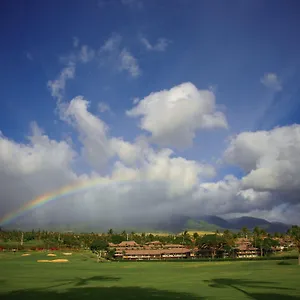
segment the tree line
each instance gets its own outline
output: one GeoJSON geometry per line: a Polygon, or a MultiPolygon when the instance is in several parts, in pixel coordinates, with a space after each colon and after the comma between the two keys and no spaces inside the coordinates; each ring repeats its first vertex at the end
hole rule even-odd
{"type": "MultiPolygon", "coordinates": [[[[200,236],[197,232],[190,234],[187,230],[179,234],[170,234],[164,235],[148,233],[140,233],[121,231],[123,232],[115,232],[112,228],[105,233],[88,233],[58,232],[42,230],[34,230],[26,232],[16,230],[8,231],[0,229],[0,248],[15,248],[20,250],[25,249],[30,249],[34,250],[41,249],[72,249],[76,250],[84,249],[99,253],[99,249],[108,252],[108,243],[118,244],[123,241],[130,240],[142,245],[154,241],[159,241],[164,244],[182,244],[189,248],[198,248],[199,250],[208,249],[211,253],[212,257],[216,256],[217,252],[221,249],[230,254],[234,251],[237,238],[245,238],[251,241],[254,247],[260,249],[261,256],[269,251],[274,247],[279,245],[278,238],[287,239],[291,239],[300,253],[300,227],[296,225],[290,228],[287,233],[277,233],[271,234],[259,227],[255,227],[252,231],[245,227],[238,232],[233,232],[229,230],[225,230],[222,232],[217,231],[213,234],[205,234],[200,236]]],[[[299,255],[299,265],[300,263],[300,254],[299,255]]],[[[114,254],[110,253],[111,257],[114,254]]]]}

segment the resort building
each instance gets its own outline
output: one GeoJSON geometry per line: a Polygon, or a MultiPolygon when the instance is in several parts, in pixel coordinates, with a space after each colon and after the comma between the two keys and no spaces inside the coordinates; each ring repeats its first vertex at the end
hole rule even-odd
{"type": "Polygon", "coordinates": [[[257,247],[253,247],[253,246],[250,240],[246,238],[238,238],[236,242],[234,256],[237,258],[249,258],[258,257],[260,252],[260,251],[257,247]]]}
{"type": "Polygon", "coordinates": [[[138,244],[133,241],[126,241],[119,244],[114,244],[110,243],[109,247],[115,249],[115,257],[130,260],[150,260],[173,259],[182,259],[191,257],[194,257],[190,249],[186,248],[182,245],[169,244],[165,245],[158,241],[150,242],[143,246],[138,244]]]}

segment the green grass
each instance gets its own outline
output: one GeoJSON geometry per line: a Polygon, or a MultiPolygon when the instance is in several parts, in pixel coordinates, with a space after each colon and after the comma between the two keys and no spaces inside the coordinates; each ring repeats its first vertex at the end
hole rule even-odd
{"type": "Polygon", "coordinates": [[[282,257],[297,257],[298,255],[298,251],[295,249],[292,250],[280,252],[277,253],[273,255],[273,256],[281,258],[282,257]]]}
{"type": "Polygon", "coordinates": [[[174,262],[120,262],[96,263],[94,256],[89,253],[74,253],[69,257],[56,252],[58,258],[69,258],[69,263],[37,263],[37,259],[54,259],[43,253],[32,253],[27,257],[21,257],[21,253],[11,254],[13,253],[0,253],[0,299],[40,299],[45,300],[80,299],[120,299],[124,300],[135,299],[140,300],[156,299],[160,300],[167,299],[197,300],[206,299],[255,299],[259,300],[268,299],[300,299],[300,266],[296,265],[297,260],[279,261],[217,262],[186,262],[182,261],[174,262]]]}

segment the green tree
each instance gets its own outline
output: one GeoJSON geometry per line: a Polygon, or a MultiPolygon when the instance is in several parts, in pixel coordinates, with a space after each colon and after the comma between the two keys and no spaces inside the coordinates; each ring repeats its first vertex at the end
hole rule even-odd
{"type": "Polygon", "coordinates": [[[148,240],[151,242],[152,241],[154,241],[154,236],[151,232],[148,236],[148,240]]]}
{"type": "Polygon", "coordinates": [[[99,262],[102,257],[102,256],[106,251],[107,253],[108,248],[108,244],[105,240],[99,239],[93,241],[90,247],[90,250],[97,255],[97,262],[99,262]]]}
{"type": "Polygon", "coordinates": [[[143,232],[142,232],[140,237],[142,245],[143,244],[146,242],[146,234],[143,232]]]}
{"type": "Polygon", "coordinates": [[[275,238],[279,238],[280,237],[280,233],[276,232],[275,231],[274,236],[275,238]]]}
{"type": "Polygon", "coordinates": [[[113,234],[111,237],[111,239],[110,239],[112,243],[117,244],[118,244],[125,240],[125,237],[122,235],[117,234],[113,234]]]}
{"type": "Polygon", "coordinates": [[[249,232],[248,228],[244,226],[243,228],[242,226],[241,232],[243,237],[246,238],[248,237],[249,232]]]}
{"type": "Polygon", "coordinates": [[[223,238],[228,246],[233,247],[235,244],[235,239],[236,239],[233,233],[229,230],[225,230],[223,233],[223,238]]]}
{"type": "Polygon", "coordinates": [[[218,235],[214,234],[208,234],[210,235],[205,235],[200,238],[196,241],[196,246],[200,249],[209,249],[211,252],[212,259],[214,259],[215,256],[217,251],[218,250],[222,249],[226,243],[223,237],[223,236],[218,235]]]}
{"type": "Polygon", "coordinates": [[[110,235],[110,236],[114,234],[114,232],[112,228],[111,227],[108,231],[108,235],[110,235]]]}
{"type": "Polygon", "coordinates": [[[130,236],[131,240],[134,240],[135,238],[135,232],[133,231],[131,231],[130,236]]]}
{"type": "Polygon", "coordinates": [[[293,225],[288,231],[289,236],[291,237],[294,243],[297,248],[298,252],[298,263],[300,266],[300,227],[296,225],[293,225]]]}
{"type": "Polygon", "coordinates": [[[262,244],[261,248],[262,247],[265,254],[272,252],[272,248],[280,245],[280,243],[278,241],[268,237],[262,240],[262,244]]]}
{"type": "Polygon", "coordinates": [[[224,248],[228,253],[230,256],[234,256],[235,246],[236,235],[233,234],[230,230],[226,229],[227,230],[224,230],[223,234],[222,238],[223,237],[225,244],[224,248]]]}
{"type": "Polygon", "coordinates": [[[266,234],[265,230],[262,229],[257,226],[253,229],[253,234],[254,246],[260,248],[260,256],[263,256],[264,242],[264,237],[266,234]]]}
{"type": "Polygon", "coordinates": [[[117,250],[113,249],[108,249],[106,257],[110,260],[114,259],[115,251],[117,250]]]}
{"type": "Polygon", "coordinates": [[[185,230],[182,234],[182,244],[191,244],[190,236],[187,230],[185,230]]]}

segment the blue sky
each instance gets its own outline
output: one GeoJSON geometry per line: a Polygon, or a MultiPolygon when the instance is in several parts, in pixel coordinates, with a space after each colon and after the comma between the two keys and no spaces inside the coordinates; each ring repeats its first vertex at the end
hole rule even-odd
{"type": "MultiPolygon", "coordinates": [[[[18,136],[18,130],[24,131],[28,123],[32,120],[42,121],[44,128],[55,132],[52,122],[55,104],[52,100],[46,85],[48,80],[55,77],[60,70],[59,57],[70,52],[73,37],[78,37],[81,42],[98,49],[115,31],[124,37],[124,43],[132,52],[139,61],[143,75],[135,80],[121,74],[115,74],[107,68],[101,68],[94,65],[85,66],[75,82],[70,83],[67,89],[67,95],[84,94],[91,102],[106,101],[118,116],[131,107],[133,97],[144,97],[151,92],[169,88],[182,82],[191,81],[199,88],[205,89],[211,85],[217,85],[217,103],[227,106],[229,123],[234,133],[242,129],[251,129],[251,113],[264,102],[267,92],[260,80],[264,73],[272,72],[283,76],[299,63],[299,49],[298,36],[299,20],[296,13],[300,5],[295,1],[228,1],[225,5],[224,1],[172,1],[172,5],[167,1],[143,1],[141,7],[133,1],[131,5],[122,5],[121,1],[97,1],[74,1],[70,2],[46,1],[2,1],[1,6],[1,18],[4,26],[1,26],[2,45],[1,50],[2,105],[0,125],[3,131],[18,136]],[[137,38],[140,33],[153,42],[161,36],[173,41],[164,53],[147,53],[137,38]],[[32,60],[27,58],[28,52],[32,60]]],[[[298,69],[288,79],[287,87],[297,81],[298,69]]],[[[288,115],[281,122],[288,122],[288,115]]]]}
{"type": "MultiPolygon", "coordinates": [[[[126,111],[133,109],[133,98],[143,99],[151,93],[169,89],[185,82],[190,82],[200,90],[214,90],[218,110],[226,114],[229,129],[219,128],[197,132],[192,147],[174,150],[176,154],[192,160],[202,161],[216,165],[215,161],[221,158],[231,136],[247,131],[271,130],[277,126],[291,125],[300,121],[299,90],[299,55],[300,51],[299,34],[300,22],[299,15],[300,3],[291,0],[281,1],[248,0],[210,1],[181,0],[165,1],[152,0],[38,1],[14,1],[3,0],[0,5],[1,22],[0,31],[1,36],[0,63],[1,92],[0,129],[4,136],[19,143],[25,142],[30,130],[29,123],[35,121],[51,139],[60,140],[71,135],[77,152],[81,146],[72,127],[61,119],[56,111],[57,100],[52,97],[47,83],[58,77],[70,55],[86,44],[97,56],[102,46],[113,36],[121,36],[120,49],[126,49],[135,60],[139,68],[139,76],[134,76],[125,70],[120,71],[116,65],[113,56],[105,56],[82,63],[77,63],[75,78],[66,81],[63,100],[67,103],[80,94],[90,102],[89,111],[98,116],[108,125],[111,136],[122,137],[132,143],[137,136],[146,133],[138,127],[139,119],[127,117],[126,111]],[[110,111],[98,112],[99,101],[110,107],[110,111]],[[167,42],[163,49],[154,49],[160,38],[167,42]]],[[[230,173],[240,177],[246,174],[240,167],[226,165],[217,172],[216,181],[230,173]]],[[[84,172],[88,169],[85,164],[78,163],[77,168],[84,172]]]]}

